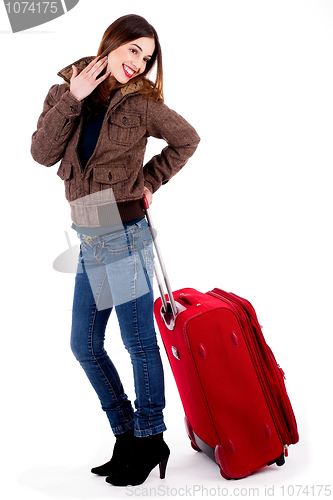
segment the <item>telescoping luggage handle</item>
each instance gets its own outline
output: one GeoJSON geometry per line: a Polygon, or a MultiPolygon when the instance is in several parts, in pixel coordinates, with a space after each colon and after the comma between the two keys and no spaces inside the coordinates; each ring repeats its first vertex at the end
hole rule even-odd
{"type": "MultiPolygon", "coordinates": [[[[177,309],[176,304],[173,297],[172,290],[166,270],[156,235],[156,231],[154,227],[149,207],[149,203],[145,195],[143,197],[143,203],[147,218],[150,229],[152,233],[152,237],[154,244],[157,256],[159,262],[163,277],[167,290],[169,301],[168,303],[165,297],[162,281],[159,272],[155,263],[154,264],[154,269],[156,277],[163,306],[164,319],[166,320],[165,316],[171,314],[173,317],[173,321],[176,317],[177,313],[177,309]]],[[[174,328],[170,325],[172,330],[174,328]]],[[[170,324],[170,321],[167,322],[170,324]]]]}

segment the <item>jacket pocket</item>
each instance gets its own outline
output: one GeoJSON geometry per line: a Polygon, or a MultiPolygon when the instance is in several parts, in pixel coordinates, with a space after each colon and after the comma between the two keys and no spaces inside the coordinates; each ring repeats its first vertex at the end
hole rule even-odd
{"type": "Polygon", "coordinates": [[[123,181],[127,179],[129,175],[125,166],[121,164],[119,165],[111,165],[113,166],[106,165],[93,168],[93,180],[98,183],[107,184],[114,184],[123,181]]]}
{"type": "Polygon", "coordinates": [[[65,195],[68,200],[70,199],[70,180],[72,177],[72,172],[73,168],[71,163],[67,161],[62,161],[59,168],[57,172],[57,175],[64,181],[65,185],[65,195]]]}
{"type": "Polygon", "coordinates": [[[70,162],[66,161],[62,161],[59,168],[57,172],[57,174],[63,181],[69,180],[72,174],[72,165],[70,162]]]}
{"type": "Polygon", "coordinates": [[[93,168],[93,183],[98,185],[98,190],[105,190],[109,188],[112,189],[114,196],[118,199],[123,196],[125,183],[129,176],[129,174],[124,164],[113,165],[111,166],[109,165],[97,166],[93,168]]]}
{"type": "Polygon", "coordinates": [[[139,133],[141,121],[141,117],[140,114],[134,114],[126,112],[116,112],[110,116],[109,121],[109,137],[111,141],[117,144],[122,145],[130,145],[139,137],[139,133]]]}

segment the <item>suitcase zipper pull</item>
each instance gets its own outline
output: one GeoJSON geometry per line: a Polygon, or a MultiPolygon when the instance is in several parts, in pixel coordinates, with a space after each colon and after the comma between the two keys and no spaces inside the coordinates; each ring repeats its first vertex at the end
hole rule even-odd
{"type": "Polygon", "coordinates": [[[286,379],[285,373],[282,368],[281,368],[279,364],[277,365],[284,379],[286,379]]]}
{"type": "Polygon", "coordinates": [[[288,445],[286,444],[284,444],[284,453],[285,457],[288,457],[288,445]]]}

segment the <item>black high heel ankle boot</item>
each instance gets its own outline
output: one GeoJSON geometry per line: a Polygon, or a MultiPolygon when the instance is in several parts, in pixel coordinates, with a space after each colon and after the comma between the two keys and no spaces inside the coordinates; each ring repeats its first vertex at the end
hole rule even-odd
{"type": "Polygon", "coordinates": [[[147,478],[152,470],[159,464],[160,478],[165,479],[166,468],[170,453],[169,448],[163,439],[163,433],[154,435],[141,438],[134,437],[135,444],[133,456],[132,457],[127,468],[122,472],[116,476],[109,477],[105,478],[107,482],[116,486],[126,486],[130,485],[135,486],[142,484],[147,478]]]}
{"type": "Polygon", "coordinates": [[[91,471],[93,473],[102,476],[113,476],[121,473],[128,465],[133,454],[134,448],[134,429],[130,429],[124,433],[116,435],[116,442],[114,446],[113,453],[112,457],[110,461],[98,467],[92,468],[91,471]]]}

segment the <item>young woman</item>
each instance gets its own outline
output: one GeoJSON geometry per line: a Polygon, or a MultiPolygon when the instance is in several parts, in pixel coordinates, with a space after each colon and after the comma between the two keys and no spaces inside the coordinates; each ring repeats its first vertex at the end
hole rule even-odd
{"type": "Polygon", "coordinates": [[[92,469],[93,473],[105,476],[109,483],[120,486],[142,484],[156,465],[160,465],[160,476],[164,477],[170,451],[163,438],[164,427],[163,410],[165,405],[163,372],[153,319],[153,260],[152,241],[142,205],[143,194],[151,204],[153,194],[183,167],[194,152],[199,142],[198,134],[184,119],[163,103],[163,80],[161,48],[156,30],[141,16],[129,15],[116,20],[105,32],[96,57],[83,58],[58,73],[66,82],[51,87],[45,100],[43,110],[32,138],[32,157],[44,166],[50,166],[62,160],[57,174],[65,181],[66,198],[70,202],[73,225],[81,242],[79,262],[75,282],[72,322],[71,347],[97,394],[109,421],[116,440],[111,460],[103,465],[92,469]],[[135,412],[126,395],[115,367],[104,348],[105,331],[112,308],[116,310],[123,342],[129,354],[133,368],[135,392],[135,412]],[[148,136],[164,139],[168,146],[144,165],[142,165],[148,136]],[[156,63],[157,67],[155,82],[149,81],[147,75],[156,63]]]}

